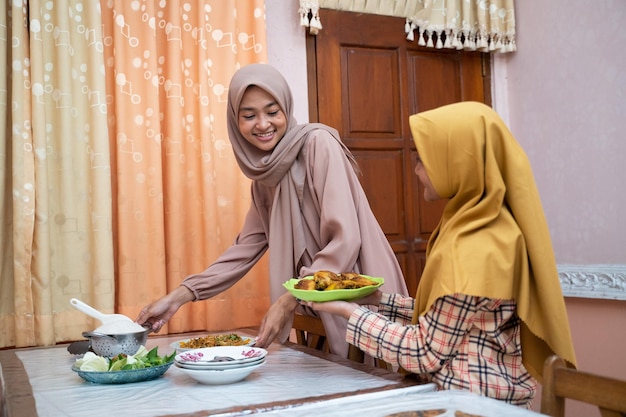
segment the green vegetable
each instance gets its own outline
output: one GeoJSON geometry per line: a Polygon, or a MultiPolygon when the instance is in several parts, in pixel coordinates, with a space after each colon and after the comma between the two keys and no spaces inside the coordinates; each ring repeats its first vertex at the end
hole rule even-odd
{"type": "Polygon", "coordinates": [[[120,354],[110,359],[98,356],[91,352],[87,352],[84,357],[76,361],[75,366],[84,371],[114,371],[140,369],[163,365],[172,362],[176,355],[176,350],[167,356],[158,356],[158,347],[155,347],[149,351],[142,345],[136,354],[132,355],[120,354]]]}

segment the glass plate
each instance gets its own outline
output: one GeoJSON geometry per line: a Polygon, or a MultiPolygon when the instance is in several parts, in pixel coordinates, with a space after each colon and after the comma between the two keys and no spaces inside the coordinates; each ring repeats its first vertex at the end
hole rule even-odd
{"type": "MultiPolygon", "coordinates": [[[[362,275],[377,282],[377,285],[368,286],[356,289],[344,289],[323,291],[311,290],[302,290],[294,288],[299,279],[291,279],[282,284],[294,297],[304,301],[322,302],[340,300],[348,301],[364,297],[372,293],[384,283],[384,278],[379,278],[362,275]]],[[[302,279],[313,279],[313,276],[303,277],[302,279]]]]}
{"type": "Polygon", "coordinates": [[[174,363],[173,361],[166,364],[140,369],[104,372],[90,371],[81,371],[77,366],[72,366],[72,370],[78,373],[79,376],[88,382],[100,384],[120,384],[138,382],[152,380],[161,377],[170,367],[174,363]]]}

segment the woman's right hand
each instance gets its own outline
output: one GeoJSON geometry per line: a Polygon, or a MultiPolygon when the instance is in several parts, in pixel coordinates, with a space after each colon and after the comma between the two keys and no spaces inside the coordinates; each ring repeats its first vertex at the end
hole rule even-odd
{"type": "Polygon", "coordinates": [[[357,309],[361,305],[368,305],[379,306],[382,295],[381,290],[377,290],[373,293],[360,299],[353,300],[349,302],[345,301],[312,302],[302,302],[306,305],[315,310],[329,313],[349,319],[353,311],[357,309]]]}
{"type": "Polygon", "coordinates": [[[161,298],[145,307],[141,310],[135,321],[141,325],[147,326],[155,332],[158,332],[167,321],[169,321],[182,305],[194,299],[194,295],[186,286],[179,286],[178,288],[161,298]]]}

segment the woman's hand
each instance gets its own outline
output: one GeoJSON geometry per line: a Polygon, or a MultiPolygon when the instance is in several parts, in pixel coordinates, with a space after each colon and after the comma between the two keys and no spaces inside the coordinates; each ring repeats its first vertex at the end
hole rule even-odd
{"type": "Polygon", "coordinates": [[[256,341],[255,346],[261,347],[263,348],[268,346],[279,336],[281,332],[288,324],[292,319],[295,310],[298,304],[297,300],[289,293],[285,293],[271,306],[262,321],[256,341]]]}
{"type": "Polygon", "coordinates": [[[342,301],[316,302],[306,302],[305,304],[314,310],[328,313],[338,315],[347,319],[349,319],[352,313],[361,305],[379,305],[383,293],[379,290],[376,290],[375,292],[367,296],[350,302],[342,301]]]}
{"type": "Polygon", "coordinates": [[[143,308],[137,317],[135,321],[141,325],[145,325],[152,329],[154,332],[158,332],[162,327],[178,310],[182,305],[194,299],[194,295],[186,286],[180,286],[173,291],[158,300],[143,308]]]}

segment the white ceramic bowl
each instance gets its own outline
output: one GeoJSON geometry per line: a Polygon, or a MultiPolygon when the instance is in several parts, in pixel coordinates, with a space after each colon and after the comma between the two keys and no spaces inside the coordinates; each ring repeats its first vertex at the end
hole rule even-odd
{"type": "Polygon", "coordinates": [[[259,363],[254,365],[230,369],[216,370],[200,370],[184,368],[176,365],[178,369],[200,383],[210,385],[218,385],[229,384],[241,381],[248,377],[254,371],[264,365],[265,359],[259,363]]]}

